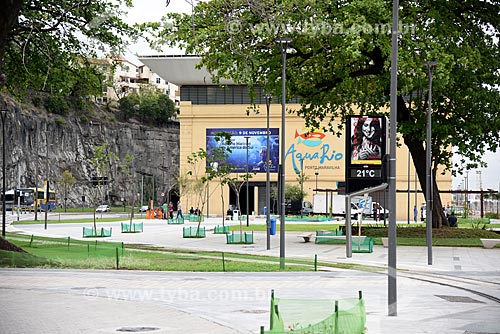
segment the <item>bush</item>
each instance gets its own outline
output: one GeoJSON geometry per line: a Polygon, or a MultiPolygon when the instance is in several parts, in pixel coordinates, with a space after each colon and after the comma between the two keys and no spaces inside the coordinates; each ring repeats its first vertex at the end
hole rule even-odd
{"type": "Polygon", "coordinates": [[[34,106],[38,108],[42,106],[43,104],[43,100],[42,98],[38,96],[34,96],[32,99],[32,102],[34,106]]]}
{"type": "Polygon", "coordinates": [[[485,216],[486,218],[495,219],[499,219],[499,214],[498,214],[495,212],[487,212],[486,214],[485,212],[485,216]]]}
{"type": "Polygon", "coordinates": [[[55,120],[55,123],[62,126],[68,123],[63,119],[59,117],[58,116],[55,120]]]}
{"type": "Polygon", "coordinates": [[[50,97],[50,96],[45,99],[44,106],[47,111],[54,114],[61,115],[68,115],[69,111],[69,107],[67,102],[61,97],[50,97]]]}

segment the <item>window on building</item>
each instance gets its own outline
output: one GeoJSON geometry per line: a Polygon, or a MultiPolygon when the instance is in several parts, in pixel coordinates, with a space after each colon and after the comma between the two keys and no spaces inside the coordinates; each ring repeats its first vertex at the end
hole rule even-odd
{"type": "Polygon", "coordinates": [[[156,78],[156,84],[161,84],[161,78],[156,78]]]}

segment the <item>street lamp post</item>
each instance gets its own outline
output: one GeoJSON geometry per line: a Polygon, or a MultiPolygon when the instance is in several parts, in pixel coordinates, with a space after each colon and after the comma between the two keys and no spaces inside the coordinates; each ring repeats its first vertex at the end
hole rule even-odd
{"type": "Polygon", "coordinates": [[[45,206],[44,229],[47,229],[48,222],[46,221],[48,220],[49,202],[50,195],[49,194],[50,185],[49,180],[49,166],[48,162],[49,158],[48,157],[49,149],[48,138],[49,132],[46,127],[45,134],[46,138],[46,158],[45,156],[46,165],[45,170],[46,168],[46,195],[44,200],[45,202],[45,206]]]}
{"type": "Polygon", "coordinates": [[[317,195],[318,189],[318,174],[319,176],[318,168],[315,168],[315,173],[316,183],[315,192],[317,195]]]}
{"type": "Polygon", "coordinates": [[[432,265],[433,261],[432,256],[432,207],[433,203],[432,196],[432,151],[431,147],[432,131],[431,115],[432,111],[432,69],[439,63],[435,61],[424,62],[428,69],[429,79],[428,106],[427,117],[426,142],[426,175],[427,173],[426,182],[426,237],[428,252],[428,265],[432,265]]]}
{"type": "Polygon", "coordinates": [[[269,131],[270,127],[270,108],[271,96],[266,94],[267,121],[267,133],[266,156],[266,210],[267,208],[266,215],[266,236],[267,250],[270,250],[270,135],[269,131]]]}
{"type": "Polygon", "coordinates": [[[251,138],[249,136],[245,136],[246,144],[246,222],[247,228],[249,225],[249,194],[248,175],[249,170],[248,161],[249,138],[251,138]]]}
{"type": "Polygon", "coordinates": [[[0,112],[2,123],[2,237],[4,237],[5,239],[6,229],[6,175],[6,165],[5,158],[6,160],[5,145],[5,117],[8,110],[0,110],[0,112]]]}
{"type": "Polygon", "coordinates": [[[282,65],[282,103],[281,136],[281,150],[280,154],[281,172],[280,184],[281,190],[281,206],[280,229],[280,268],[282,271],[285,267],[285,219],[286,213],[285,190],[285,152],[286,148],[285,143],[285,127],[286,97],[286,58],[288,45],[292,40],[289,38],[280,38],[276,40],[281,45],[282,65]]]}

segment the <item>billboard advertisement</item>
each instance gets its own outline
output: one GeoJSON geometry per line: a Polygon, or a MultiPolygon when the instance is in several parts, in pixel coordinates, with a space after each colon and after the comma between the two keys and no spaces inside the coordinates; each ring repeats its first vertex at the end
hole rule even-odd
{"type": "Polygon", "coordinates": [[[383,163],[387,148],[387,120],[385,116],[371,116],[351,115],[347,117],[346,132],[346,150],[347,154],[346,165],[346,192],[351,193],[366,188],[377,186],[384,182],[383,163]]]}
{"type": "MultiPolygon", "coordinates": [[[[229,165],[234,166],[233,172],[238,173],[246,173],[247,151],[247,139],[244,137],[248,137],[248,172],[253,173],[266,173],[267,137],[267,128],[218,128],[216,129],[206,129],[206,150],[208,153],[219,145],[215,138],[217,132],[225,132],[231,134],[231,143],[230,147],[231,151],[226,161],[229,165]]],[[[269,128],[270,144],[270,155],[269,172],[278,172],[279,156],[279,128],[269,128]]]]}
{"type": "Polygon", "coordinates": [[[350,141],[348,147],[349,159],[351,165],[382,165],[382,159],[386,152],[386,124],[384,116],[351,116],[348,120],[348,135],[346,139],[350,141]]]}

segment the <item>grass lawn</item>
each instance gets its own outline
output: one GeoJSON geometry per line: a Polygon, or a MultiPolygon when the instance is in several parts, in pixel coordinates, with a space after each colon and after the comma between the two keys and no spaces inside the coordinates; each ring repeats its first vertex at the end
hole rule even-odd
{"type": "MultiPolygon", "coordinates": [[[[0,266],[15,267],[32,267],[94,269],[114,269],[176,271],[218,272],[223,271],[246,272],[265,272],[280,271],[279,258],[260,256],[243,255],[230,253],[204,252],[195,252],[171,250],[155,247],[127,246],[122,244],[102,241],[91,241],[71,240],[64,238],[33,237],[24,235],[8,233],[7,240],[24,249],[27,253],[0,251],[0,266]]],[[[314,271],[314,258],[310,261],[289,259],[284,271],[314,271]]]]}
{"type": "MultiPolygon", "coordinates": [[[[142,270],[216,272],[224,271],[261,272],[280,271],[278,257],[245,255],[230,253],[185,251],[138,245],[125,245],[121,243],[90,240],[76,240],[65,238],[30,237],[26,235],[7,233],[7,240],[24,249],[27,253],[0,250],[0,266],[9,267],[34,267],[100,269],[119,269],[142,270]]],[[[433,230],[433,246],[469,247],[483,247],[480,238],[500,238],[497,233],[478,228],[442,228],[433,230]]],[[[426,227],[416,227],[403,224],[398,226],[397,233],[397,245],[402,246],[426,246],[426,227]]],[[[288,232],[298,232],[322,230],[335,230],[339,228],[339,224],[289,224],[285,226],[288,232]]],[[[314,259],[308,260],[287,259],[285,271],[313,271],[315,266],[314,259]]],[[[389,235],[386,227],[364,226],[361,231],[363,235],[373,237],[375,244],[382,245],[381,238],[389,235]]],[[[265,225],[243,225],[243,231],[265,231],[265,225]]],[[[346,265],[327,263],[320,263],[316,265],[345,268],[350,268],[355,265],[346,265]]],[[[354,266],[359,270],[378,270],[373,268],[354,266]]],[[[352,234],[357,235],[357,227],[353,224],[352,234]]],[[[232,230],[238,231],[240,226],[231,226],[232,230]]],[[[77,220],[82,223],[90,220],[77,220]]]]}

